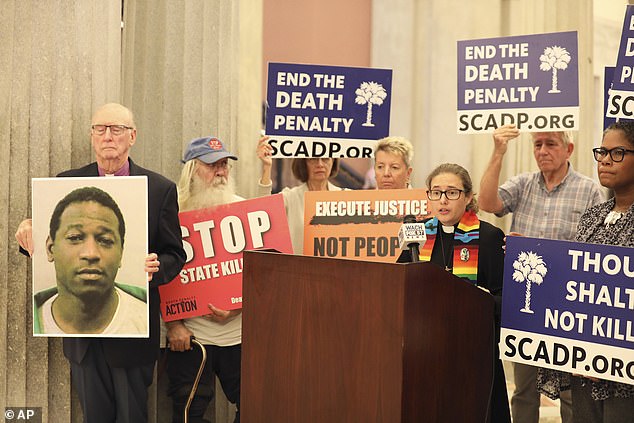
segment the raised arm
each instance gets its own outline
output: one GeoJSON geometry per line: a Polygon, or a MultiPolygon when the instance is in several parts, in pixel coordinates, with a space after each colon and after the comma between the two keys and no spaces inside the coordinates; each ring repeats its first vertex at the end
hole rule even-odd
{"type": "Polygon", "coordinates": [[[478,202],[481,209],[487,212],[494,213],[500,213],[503,209],[503,203],[498,193],[498,189],[503,158],[507,150],[509,141],[515,138],[519,135],[519,130],[513,125],[505,125],[496,129],[493,134],[494,144],[494,149],[488,165],[483,174],[480,185],[480,190],[478,196],[478,202]]]}
{"type": "Polygon", "coordinates": [[[272,184],[271,178],[272,158],[272,147],[268,143],[269,137],[264,136],[259,139],[256,151],[257,156],[262,163],[262,172],[259,184],[264,186],[268,186],[272,184]]]}

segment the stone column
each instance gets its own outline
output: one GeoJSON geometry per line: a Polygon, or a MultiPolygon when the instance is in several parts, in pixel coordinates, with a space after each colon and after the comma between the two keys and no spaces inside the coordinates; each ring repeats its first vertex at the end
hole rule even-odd
{"type": "MultiPolygon", "coordinates": [[[[218,137],[240,158],[232,171],[237,183],[237,192],[246,198],[256,193],[259,165],[254,151],[261,127],[261,64],[262,0],[200,0],[151,2],[132,0],[125,2],[123,35],[122,88],[123,103],[133,109],[138,129],[138,140],[132,151],[133,159],[177,182],[182,167],[181,160],[184,148],[190,139],[211,134],[218,137]]],[[[150,410],[153,418],[160,422],[171,421],[171,400],[165,397],[164,380],[159,389],[153,386],[150,410]]],[[[217,422],[233,422],[233,407],[229,405],[222,392],[220,385],[216,384],[216,399],[208,414],[217,422]]]]}
{"type": "Polygon", "coordinates": [[[148,167],[160,170],[163,174],[176,181],[180,175],[182,152],[189,139],[206,135],[215,135],[228,144],[231,150],[240,156],[233,173],[238,183],[238,192],[247,198],[255,193],[256,169],[255,145],[259,136],[261,117],[260,93],[261,81],[261,58],[262,0],[231,1],[227,0],[199,1],[175,1],[149,2],[132,0],[125,2],[125,26],[123,32],[123,101],[135,111],[140,138],[133,151],[133,156],[148,167]]]}
{"type": "MultiPolygon", "coordinates": [[[[0,150],[0,251],[0,266],[7,271],[0,273],[0,338],[4,340],[0,349],[0,365],[3,369],[0,381],[0,405],[11,407],[42,407],[43,421],[67,422],[78,416],[78,406],[72,402],[68,364],[61,351],[61,341],[57,338],[33,338],[32,333],[31,267],[29,259],[19,254],[14,235],[20,221],[30,216],[30,178],[35,177],[50,177],[65,169],[87,163],[92,159],[88,127],[93,106],[119,97],[120,79],[120,0],[111,0],[95,2],[70,1],[4,0],[0,17],[0,150]]],[[[43,254],[43,246],[36,246],[35,254],[43,254]]]]}

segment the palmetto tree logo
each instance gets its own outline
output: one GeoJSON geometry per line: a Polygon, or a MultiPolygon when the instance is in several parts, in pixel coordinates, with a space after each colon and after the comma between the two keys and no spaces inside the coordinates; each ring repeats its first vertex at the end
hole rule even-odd
{"type": "Polygon", "coordinates": [[[381,84],[374,82],[362,82],[360,86],[355,91],[356,96],[355,103],[361,105],[367,105],[366,121],[361,125],[372,127],[376,126],[372,122],[372,109],[373,105],[381,106],[387,96],[387,92],[381,84]]]}
{"type": "Polygon", "coordinates": [[[552,87],[547,93],[561,93],[557,86],[558,82],[557,75],[558,70],[566,70],[571,59],[569,52],[564,47],[554,46],[551,47],[547,47],[539,58],[541,62],[540,66],[540,70],[545,71],[552,71],[552,87]]]}
{"type": "Polygon", "coordinates": [[[512,277],[514,281],[526,284],[525,302],[524,307],[519,311],[532,314],[535,313],[530,309],[531,297],[531,287],[533,283],[539,285],[544,281],[544,277],[547,273],[546,263],[543,261],[542,257],[533,252],[521,252],[513,263],[513,269],[514,269],[512,277]]]}

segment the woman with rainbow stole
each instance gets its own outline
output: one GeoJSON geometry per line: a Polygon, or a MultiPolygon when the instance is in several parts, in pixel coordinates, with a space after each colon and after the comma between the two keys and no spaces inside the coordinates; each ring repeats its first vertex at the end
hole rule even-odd
{"type": "MultiPolygon", "coordinates": [[[[426,181],[429,210],[434,217],[425,221],[426,241],[420,252],[419,260],[435,263],[453,274],[489,291],[495,300],[496,346],[495,351],[494,380],[490,406],[491,423],[511,423],[504,372],[498,351],[499,332],[502,292],[504,256],[504,234],[502,230],[484,221],[480,221],[476,215],[478,208],[473,191],[472,180],[467,170],[456,164],[446,163],[440,165],[429,174],[426,181]]],[[[403,251],[397,262],[412,262],[410,251],[403,251]]]]}

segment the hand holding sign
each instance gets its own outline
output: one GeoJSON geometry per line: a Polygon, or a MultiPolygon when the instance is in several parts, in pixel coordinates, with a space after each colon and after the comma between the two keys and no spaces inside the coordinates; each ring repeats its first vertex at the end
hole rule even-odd
{"type": "Polygon", "coordinates": [[[213,304],[209,303],[207,308],[212,312],[204,316],[208,318],[213,321],[218,323],[222,323],[231,320],[241,313],[241,309],[228,310],[224,310],[216,307],[213,304]]]}
{"type": "Polygon", "coordinates": [[[264,136],[258,140],[258,144],[256,150],[257,157],[259,158],[264,166],[272,166],[272,148],[269,144],[268,141],[270,137],[264,136]]]}
{"type": "Polygon", "coordinates": [[[506,153],[509,141],[519,136],[520,132],[515,125],[511,124],[507,124],[509,125],[504,125],[494,130],[493,135],[495,146],[495,152],[502,155],[506,153]]]}
{"type": "Polygon", "coordinates": [[[161,311],[166,322],[191,317],[204,315],[217,322],[226,320],[239,313],[227,310],[240,308],[242,303],[242,253],[245,249],[272,248],[282,252],[292,252],[283,201],[280,194],[203,209],[181,212],[179,216],[184,246],[187,256],[187,261],[179,276],[168,284],[159,287],[161,298],[161,311]]]}
{"type": "Polygon", "coordinates": [[[262,163],[262,173],[260,178],[259,183],[264,186],[272,185],[271,175],[272,161],[272,148],[268,142],[269,138],[268,136],[264,136],[259,139],[258,144],[256,148],[256,154],[262,163]]]}
{"type": "Polygon", "coordinates": [[[19,244],[22,249],[26,250],[29,254],[29,256],[32,256],[34,250],[33,246],[32,229],[32,219],[25,219],[20,223],[15,235],[15,237],[19,244]]]}
{"type": "Polygon", "coordinates": [[[153,274],[159,270],[160,264],[158,257],[156,253],[151,253],[146,256],[145,263],[145,271],[147,274],[148,283],[152,280],[153,274]]]}

